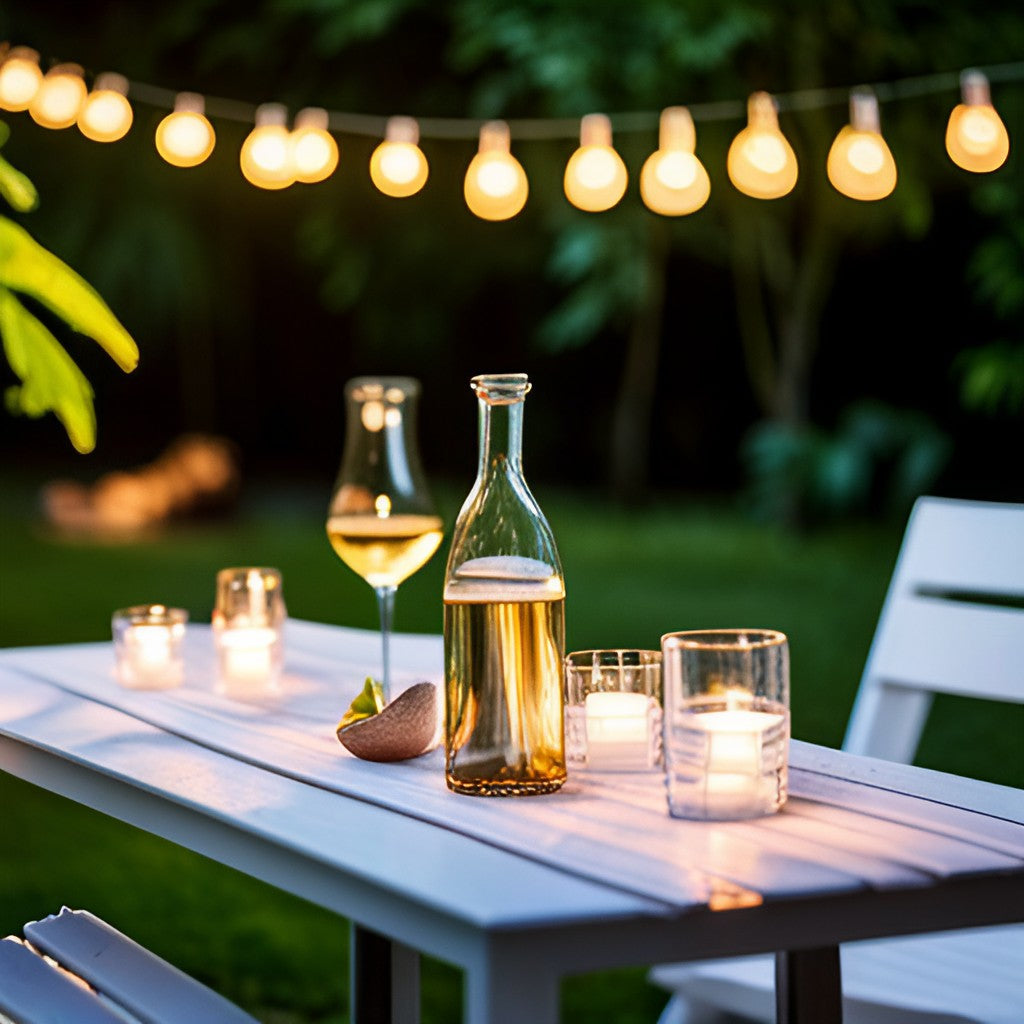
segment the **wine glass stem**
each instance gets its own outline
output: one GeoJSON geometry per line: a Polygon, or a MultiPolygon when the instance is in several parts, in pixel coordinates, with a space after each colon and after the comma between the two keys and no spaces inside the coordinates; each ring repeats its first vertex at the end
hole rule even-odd
{"type": "Polygon", "coordinates": [[[382,689],[385,703],[390,702],[390,672],[389,645],[393,614],[394,598],[396,590],[396,586],[382,586],[375,588],[378,601],[380,625],[382,637],[382,689]]]}

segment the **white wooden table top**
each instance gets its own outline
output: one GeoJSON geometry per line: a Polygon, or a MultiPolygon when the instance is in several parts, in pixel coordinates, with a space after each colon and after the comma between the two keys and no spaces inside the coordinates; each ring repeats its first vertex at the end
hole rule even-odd
{"type": "MultiPolygon", "coordinates": [[[[792,742],[789,803],[780,814],[750,822],[704,823],[669,818],[660,776],[574,776],[560,794],[526,799],[474,799],[447,792],[439,752],[401,765],[375,765],[352,758],[332,736],[337,719],[377,661],[377,634],[290,621],[286,662],[288,689],[276,708],[239,706],[215,694],[209,684],[208,634],[190,626],[192,685],[164,694],[126,692],[114,684],[109,643],[0,651],[0,768],[303,896],[412,947],[481,973],[497,988],[527,962],[535,978],[539,961],[551,976],[608,967],[826,945],[857,938],[1024,920],[1024,792],[792,742]]],[[[398,637],[394,656],[399,682],[439,678],[439,638],[398,637]]]]}

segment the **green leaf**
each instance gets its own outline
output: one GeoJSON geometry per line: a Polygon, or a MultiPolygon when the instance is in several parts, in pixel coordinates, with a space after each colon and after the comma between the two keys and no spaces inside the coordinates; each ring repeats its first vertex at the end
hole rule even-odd
{"type": "Polygon", "coordinates": [[[0,195],[16,210],[20,212],[28,212],[34,209],[38,204],[38,194],[33,184],[28,177],[16,169],[4,158],[0,156],[0,195]]]}
{"type": "Polygon", "coordinates": [[[36,417],[52,410],[64,426],[70,441],[79,452],[88,453],[95,447],[96,423],[92,390],[86,378],[50,331],[20,303],[15,295],[5,288],[0,287],[0,332],[8,362],[23,384],[8,389],[5,398],[9,410],[36,417]]]}
{"type": "Polygon", "coordinates": [[[961,400],[967,408],[991,415],[1005,414],[1016,415],[1024,411],[1024,344],[998,341],[975,349],[961,352],[956,364],[956,370],[961,377],[961,400]]]}
{"type": "Polygon", "coordinates": [[[362,691],[353,701],[339,723],[336,730],[339,733],[348,726],[356,722],[373,716],[382,711],[385,705],[382,684],[371,677],[367,677],[362,691]]]}
{"type": "Polygon", "coordinates": [[[96,340],[122,369],[129,373],[138,363],[138,350],[134,341],[97,292],[78,274],[33,239],[29,233],[9,219],[0,217],[0,285],[31,296],[57,314],[74,329],[96,340]]]}

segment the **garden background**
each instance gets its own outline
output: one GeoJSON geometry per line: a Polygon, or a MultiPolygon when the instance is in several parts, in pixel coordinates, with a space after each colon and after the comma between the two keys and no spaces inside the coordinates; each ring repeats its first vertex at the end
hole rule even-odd
{"type": "MultiPolygon", "coordinates": [[[[0,645],[106,640],[113,608],[152,599],[188,608],[195,622],[209,619],[215,570],[230,563],[278,565],[292,616],[374,628],[373,593],[332,554],[322,526],[343,443],[343,382],[357,373],[400,372],[421,379],[420,449],[449,531],[476,469],[476,409],[467,381],[477,372],[528,371],[534,384],[525,413],[525,474],[552,524],[566,572],[568,647],[652,645],[669,629],[739,625],[779,627],[792,637],[794,735],[839,746],[911,502],[918,493],[1024,501],[1024,215],[1018,142],[1024,135],[1024,78],[992,79],[993,98],[1011,133],[1010,161],[993,175],[970,175],[951,164],[941,144],[963,67],[1006,67],[1024,52],[1024,18],[1017,4],[883,0],[685,3],[611,4],[297,0],[248,4],[187,0],[172,5],[40,3],[0,9],[0,38],[137,81],[255,103],[271,100],[386,116],[569,118],[596,111],[652,111],[652,130],[615,134],[632,179],[623,203],[600,216],[575,211],[560,191],[573,140],[512,141],[532,185],[525,211],[507,225],[480,222],[465,209],[460,189],[474,142],[423,139],[432,172],[423,193],[402,201],[379,195],[366,174],[374,138],[340,134],[341,166],[327,183],[262,193],[241,179],[236,156],[247,126],[218,120],[214,156],[189,172],[168,167],[151,145],[162,111],[137,102],[130,135],[107,147],[10,113],[2,155],[37,184],[39,209],[9,215],[95,286],[139,344],[139,369],[124,376],[99,348],[39,310],[95,388],[99,441],[90,456],[74,453],[58,421],[5,416],[0,427],[0,645]],[[784,96],[821,88],[905,81],[951,71],[954,86],[882,102],[882,126],[901,173],[894,196],[873,205],[840,197],[824,178],[824,153],[848,115],[844,103],[782,111],[781,123],[801,162],[793,195],[766,203],[738,194],[725,177],[725,151],[743,118],[697,121],[697,150],[713,181],[708,206],[687,218],[660,218],[643,208],[635,184],[662,106],[740,100],[761,87],[784,96]],[[56,479],[83,483],[152,461],[179,436],[197,431],[229,439],[242,471],[236,499],[210,516],[183,518],[124,540],[67,535],[44,519],[42,493],[56,479]]],[[[92,909],[271,1023],[345,1020],[346,923],[180,849],[3,776],[0,807],[8,838],[0,854],[0,933],[67,903],[92,909]]],[[[919,763],[1024,786],[1024,714],[949,699],[936,702],[919,763]]],[[[571,981],[565,988],[565,1020],[654,1021],[665,998],[635,970],[571,981]]],[[[439,632],[445,547],[398,592],[397,629],[439,632]]],[[[424,1021],[456,1020],[459,976],[444,964],[426,966],[424,1021]]]]}

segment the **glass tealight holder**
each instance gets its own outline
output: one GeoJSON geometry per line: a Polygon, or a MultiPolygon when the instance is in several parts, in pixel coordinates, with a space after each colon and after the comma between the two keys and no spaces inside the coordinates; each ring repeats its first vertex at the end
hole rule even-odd
{"type": "Polygon", "coordinates": [[[132,689],[167,689],[180,686],[184,679],[184,667],[182,643],[188,618],[188,611],[157,604],[149,604],[117,609],[112,616],[112,628],[117,678],[124,687],[132,689]]]}
{"type": "Polygon", "coordinates": [[[773,814],[786,803],[790,725],[788,640],[784,634],[773,630],[725,629],[669,633],[662,637],[663,668],[665,692],[664,747],[668,809],[672,817],[705,820],[739,820],[773,814]]]}
{"type": "Polygon", "coordinates": [[[661,652],[652,650],[609,649],[570,652],[565,659],[565,736],[567,765],[570,769],[600,772],[640,772],[656,770],[662,765],[662,711],[661,652]]]}
{"type": "Polygon", "coordinates": [[[278,691],[283,662],[283,633],[287,612],[284,604],[281,573],[278,569],[263,567],[232,567],[217,572],[215,605],[212,617],[213,634],[218,657],[218,689],[229,696],[242,698],[272,695],[278,691]]]}

